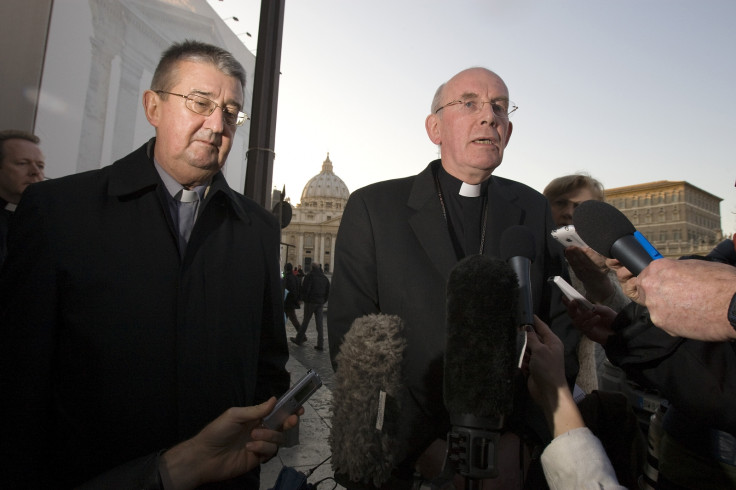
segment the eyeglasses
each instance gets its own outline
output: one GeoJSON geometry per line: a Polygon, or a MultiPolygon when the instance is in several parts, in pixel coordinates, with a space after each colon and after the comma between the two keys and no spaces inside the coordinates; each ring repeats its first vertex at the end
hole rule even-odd
{"type": "Polygon", "coordinates": [[[463,114],[470,115],[480,113],[485,104],[490,104],[495,117],[507,119],[518,109],[518,105],[507,99],[484,100],[477,98],[469,98],[462,100],[458,100],[452,101],[438,108],[435,112],[436,115],[440,110],[450,106],[459,105],[460,109],[463,114]]]}
{"type": "Polygon", "coordinates": [[[218,107],[222,109],[224,122],[229,125],[240,126],[250,118],[247,114],[241,111],[230,110],[205,97],[195,94],[184,95],[160,90],[154,91],[160,94],[162,93],[181,97],[185,99],[185,107],[195,113],[206,116],[210,116],[218,107]]]}

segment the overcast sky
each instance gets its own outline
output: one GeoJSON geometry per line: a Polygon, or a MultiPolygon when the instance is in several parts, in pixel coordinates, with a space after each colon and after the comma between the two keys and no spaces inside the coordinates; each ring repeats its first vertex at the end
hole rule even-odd
{"type": "MultiPolygon", "coordinates": [[[[293,204],[299,203],[304,184],[319,171],[328,151],[336,173],[352,191],[373,182],[416,174],[437,156],[437,150],[427,137],[423,126],[435,89],[457,72],[471,66],[484,66],[497,72],[508,84],[511,97],[520,108],[513,117],[514,129],[503,163],[495,173],[527,184],[541,191],[552,178],[580,171],[588,172],[609,188],[662,180],[687,181],[721,198],[722,225],[726,234],[736,232],[736,156],[732,146],[736,138],[736,2],[729,0],[561,0],[286,0],[273,184],[280,189],[284,184],[293,204]]],[[[207,0],[223,18],[238,17],[226,21],[243,40],[247,47],[257,53],[259,0],[207,0]]]]}

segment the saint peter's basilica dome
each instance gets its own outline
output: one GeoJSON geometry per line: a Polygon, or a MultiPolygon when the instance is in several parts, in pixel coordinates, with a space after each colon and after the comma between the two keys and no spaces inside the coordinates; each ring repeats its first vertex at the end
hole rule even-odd
{"type": "Polygon", "coordinates": [[[321,172],[309,180],[304,187],[301,197],[300,205],[303,207],[330,208],[342,210],[349,196],[349,192],[347,187],[343,181],[333,171],[333,166],[328,153],[326,159],[323,163],[321,172]]]}

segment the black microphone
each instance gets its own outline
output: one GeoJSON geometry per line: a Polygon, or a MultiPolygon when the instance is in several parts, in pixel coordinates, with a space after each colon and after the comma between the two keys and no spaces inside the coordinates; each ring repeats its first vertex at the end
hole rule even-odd
{"type": "Polygon", "coordinates": [[[652,260],[662,258],[659,253],[633,225],[623,213],[613,206],[602,201],[590,200],[582,203],[576,208],[573,214],[573,221],[576,231],[584,241],[594,250],[605,257],[617,259],[636,277],[652,260]]]}
{"type": "Polygon", "coordinates": [[[350,489],[355,483],[380,487],[389,480],[392,472],[407,456],[410,449],[400,435],[403,398],[406,388],[401,365],[406,346],[402,323],[399,317],[381,314],[366,316],[356,319],[345,336],[336,359],[338,368],[335,377],[336,384],[332,398],[332,426],[329,439],[336,482],[350,489]]]}
{"type": "Polygon", "coordinates": [[[500,247],[501,258],[505,260],[510,264],[517,276],[519,285],[520,326],[533,325],[534,321],[532,287],[530,273],[531,264],[535,256],[535,242],[534,235],[528,227],[520,225],[516,225],[508,228],[501,234],[500,247]]]}
{"type": "Polygon", "coordinates": [[[451,272],[447,285],[447,337],[444,364],[443,400],[453,426],[448,436],[448,451],[446,463],[469,482],[498,476],[497,446],[506,417],[513,409],[514,389],[513,379],[517,371],[516,356],[518,289],[516,273],[505,261],[481,255],[471,255],[460,261],[451,272]]]}

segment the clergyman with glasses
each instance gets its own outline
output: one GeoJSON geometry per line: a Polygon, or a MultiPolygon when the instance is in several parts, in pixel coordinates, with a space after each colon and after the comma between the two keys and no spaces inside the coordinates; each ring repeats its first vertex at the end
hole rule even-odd
{"type": "MultiPolygon", "coordinates": [[[[369,185],[352,193],[343,214],[336,242],[334,275],[328,326],[331,358],[339,374],[335,359],[342,341],[355,319],[370,314],[398,315],[403,322],[407,345],[404,355],[404,376],[408,395],[403,400],[399,421],[394,421],[400,428],[402,453],[394,462],[397,467],[389,485],[411,478],[415,470],[426,480],[439,475],[444,459],[446,438],[450,427],[449,416],[443,405],[443,360],[446,338],[446,283],[451,270],[461,258],[474,254],[500,257],[500,237],[507,227],[524,224],[534,236],[535,255],[531,268],[534,311],[565,342],[566,376],[574,380],[578,368],[574,350],[580,336],[571,325],[558,293],[548,286],[548,276],[565,275],[561,250],[549,235],[554,225],[547,200],[540,193],[523,184],[492,175],[501,163],[514,126],[509,118],[518,110],[503,79],[485,68],[471,68],[458,73],[437,89],[425,125],[430,140],[438,146],[441,158],[430,163],[419,175],[369,185]]],[[[483,488],[521,488],[524,466],[519,456],[529,447],[511,429],[500,437],[499,458],[500,476],[483,483],[483,488]]],[[[516,404],[512,418],[527,420],[527,404],[516,404]]],[[[540,438],[548,437],[543,419],[536,417],[540,438]]]]}
{"type": "MultiPolygon", "coordinates": [[[[282,432],[259,427],[260,420],[275,406],[275,397],[287,390],[290,381],[285,366],[288,357],[279,274],[279,223],[268,211],[230,188],[221,172],[238,128],[247,117],[243,111],[245,69],[227,50],[196,41],[183,41],[165,50],[143,99],[144,112],[156,136],[134,152],[106,167],[29,186],[17,210],[9,245],[11,252],[0,277],[0,380],[4,397],[0,445],[3,463],[0,479],[1,488],[71,488],[86,484],[90,488],[191,488],[214,481],[212,488],[259,488],[258,464],[274,455],[283,439],[282,432]]],[[[294,427],[298,417],[290,416],[283,428],[294,427]]]]}

